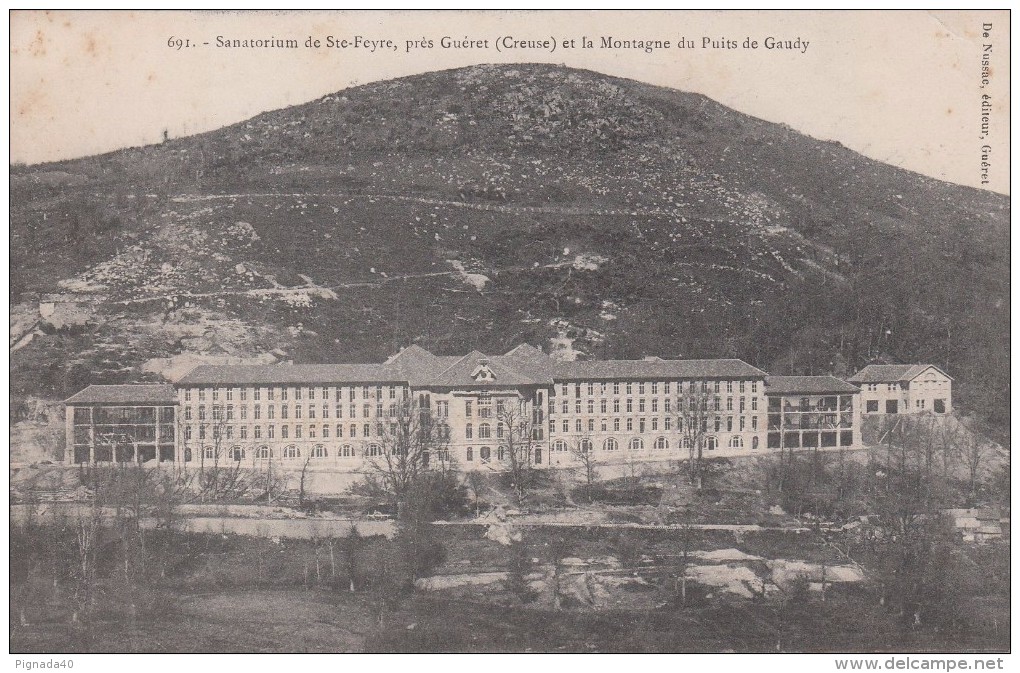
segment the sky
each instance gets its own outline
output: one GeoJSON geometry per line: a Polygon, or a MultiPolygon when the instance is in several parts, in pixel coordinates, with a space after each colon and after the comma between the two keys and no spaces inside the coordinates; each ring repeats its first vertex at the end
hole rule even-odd
{"type": "Polygon", "coordinates": [[[214,12],[16,11],[11,14],[10,161],[35,163],[90,155],[159,141],[165,129],[171,138],[212,130],[270,110],[300,104],[356,84],[480,63],[545,62],[563,64],[703,94],[737,110],[827,140],[836,140],[866,156],[940,179],[1003,193],[1009,192],[1009,15],[1001,11],[860,11],[536,12],[532,11],[362,12],[214,12]],[[262,39],[297,40],[299,49],[216,47],[218,36],[229,40],[262,39]],[[670,40],[669,49],[602,48],[601,37],[617,40],[670,40]],[[507,48],[501,38],[555,43],[555,48],[507,48]],[[330,36],[338,40],[360,37],[370,46],[328,48],[330,36]],[[442,48],[442,37],[473,43],[467,48],[442,48]],[[767,38],[778,39],[793,49],[766,49],[767,38]],[[433,48],[408,48],[408,42],[430,41],[433,48]],[[394,50],[375,43],[391,39],[394,50]],[[988,137],[982,137],[982,120],[988,123],[988,137]],[[320,45],[304,46],[309,37],[320,45]]]}

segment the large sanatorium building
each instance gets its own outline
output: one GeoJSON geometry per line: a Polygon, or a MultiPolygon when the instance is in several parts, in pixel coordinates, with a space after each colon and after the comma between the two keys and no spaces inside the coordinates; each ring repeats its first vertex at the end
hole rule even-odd
{"type": "Polygon", "coordinates": [[[530,461],[541,467],[571,464],[577,451],[593,451],[610,461],[686,456],[693,443],[700,444],[706,456],[743,455],[784,449],[827,449],[860,447],[861,413],[949,413],[951,379],[933,365],[868,366],[847,382],[830,376],[773,376],[738,359],[558,361],[526,343],[502,355],[437,356],[418,346],[407,347],[380,364],[200,365],[174,385],[91,385],[66,401],[67,463],[154,461],[185,464],[235,461],[257,466],[266,460],[284,466],[354,470],[386,451],[398,415],[408,408],[424,411],[441,430],[442,449],[464,469],[497,469],[505,462],[508,443],[520,446],[524,437],[514,437],[514,426],[526,429],[530,461]]]}

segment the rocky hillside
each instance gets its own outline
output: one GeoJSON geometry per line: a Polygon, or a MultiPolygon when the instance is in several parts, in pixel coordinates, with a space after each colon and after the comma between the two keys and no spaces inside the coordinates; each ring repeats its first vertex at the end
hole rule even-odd
{"type": "Polygon", "coordinates": [[[30,314],[40,294],[57,292],[92,315],[86,324],[41,322],[13,340],[13,397],[61,397],[85,383],[157,377],[153,358],[267,356],[298,361],[379,361],[400,345],[416,342],[437,352],[497,351],[524,340],[584,356],[738,357],[778,373],[842,373],[872,361],[929,361],[945,367],[957,380],[960,402],[988,413],[1001,424],[1008,420],[1009,262],[1007,197],[941,182],[875,162],[844,148],[735,112],[701,96],[551,65],[480,66],[427,74],[350,89],[210,133],[81,160],[12,169],[12,301],[30,314]]]}

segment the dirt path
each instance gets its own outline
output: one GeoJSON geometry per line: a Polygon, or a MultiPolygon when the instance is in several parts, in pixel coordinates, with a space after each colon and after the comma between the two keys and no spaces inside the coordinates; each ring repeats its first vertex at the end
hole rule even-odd
{"type": "Polygon", "coordinates": [[[392,194],[370,194],[334,192],[330,193],[271,193],[214,194],[208,195],[182,194],[172,198],[172,202],[187,203],[225,199],[258,198],[336,198],[378,200],[418,203],[424,205],[436,205],[509,214],[532,214],[536,213],[578,216],[622,216],[635,217],[652,215],[657,216],[675,216],[678,211],[659,208],[622,209],[607,208],[603,209],[591,209],[550,206],[518,206],[460,201],[392,194]]]}

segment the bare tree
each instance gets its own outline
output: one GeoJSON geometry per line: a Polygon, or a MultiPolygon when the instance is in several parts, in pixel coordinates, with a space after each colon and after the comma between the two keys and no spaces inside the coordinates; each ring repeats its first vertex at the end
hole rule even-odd
{"type": "Polygon", "coordinates": [[[384,486],[392,498],[398,513],[404,505],[413,486],[431,465],[443,470],[450,469],[448,426],[433,416],[431,410],[410,399],[405,399],[391,406],[388,419],[382,420],[382,456],[374,457],[370,464],[382,481],[384,486]]]}
{"type": "Polygon", "coordinates": [[[497,405],[496,419],[502,429],[501,443],[505,448],[507,464],[515,494],[519,504],[523,504],[533,483],[534,460],[535,426],[531,402],[522,397],[512,400],[503,400],[497,405]]]}
{"type": "Polygon", "coordinates": [[[969,491],[969,497],[972,502],[976,500],[979,483],[988,458],[992,455],[992,445],[977,428],[976,423],[972,422],[960,434],[958,441],[960,454],[967,472],[969,491]]]}
{"type": "Polygon", "coordinates": [[[702,382],[698,390],[690,389],[678,401],[678,423],[682,424],[680,431],[683,443],[688,448],[688,473],[689,483],[699,489],[703,486],[704,451],[710,423],[714,422],[716,414],[713,410],[707,387],[707,382],[702,382]]]}
{"type": "Polygon", "coordinates": [[[586,496],[590,504],[594,502],[593,495],[593,486],[598,477],[598,468],[599,462],[592,442],[588,436],[582,436],[571,449],[571,452],[574,457],[581,465],[584,471],[586,496]]]}

